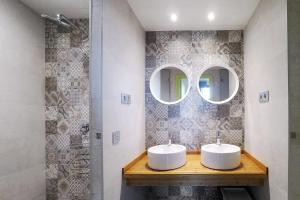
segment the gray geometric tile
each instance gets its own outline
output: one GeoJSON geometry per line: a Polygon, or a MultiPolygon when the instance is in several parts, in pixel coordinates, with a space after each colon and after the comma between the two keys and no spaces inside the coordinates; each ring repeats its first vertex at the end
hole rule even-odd
{"type": "Polygon", "coordinates": [[[55,135],[46,135],[46,150],[49,151],[56,151],[57,149],[57,136],[55,135]]]}
{"type": "Polygon", "coordinates": [[[225,144],[226,143],[232,144],[243,147],[243,130],[229,130],[231,131],[226,131],[226,133],[224,133],[225,138],[223,138],[225,144]]]}
{"type": "Polygon", "coordinates": [[[69,164],[64,164],[60,163],[58,166],[58,178],[59,180],[69,178],[70,174],[70,168],[69,164]]]}
{"type": "Polygon", "coordinates": [[[45,32],[45,47],[48,48],[57,48],[57,33],[55,32],[45,32]]]}
{"type": "Polygon", "coordinates": [[[171,118],[180,117],[180,105],[176,104],[178,105],[172,105],[168,106],[168,118],[171,118]]]}
{"type": "Polygon", "coordinates": [[[180,123],[180,127],[184,130],[188,131],[189,130],[193,127],[194,123],[192,119],[186,118],[182,118],[179,123],[180,123]]]}
{"type": "Polygon", "coordinates": [[[60,81],[61,78],[59,77],[62,77],[67,78],[70,74],[70,69],[71,67],[69,62],[60,62],[62,63],[57,63],[57,77],[58,75],[60,81]]]}
{"type": "Polygon", "coordinates": [[[60,119],[58,122],[57,126],[57,130],[60,135],[67,135],[69,132],[69,125],[70,127],[68,120],[64,119],[60,119]]]}
{"type": "Polygon", "coordinates": [[[150,81],[146,81],[145,84],[145,94],[151,94],[150,85],[150,81]]]}
{"type": "Polygon", "coordinates": [[[161,66],[169,63],[169,55],[165,53],[163,53],[156,56],[156,66],[161,66]]]}
{"type": "Polygon", "coordinates": [[[181,186],[180,188],[180,192],[182,196],[184,196],[191,197],[193,194],[193,190],[191,186],[181,186]]]}
{"type": "Polygon", "coordinates": [[[145,75],[145,81],[150,81],[151,76],[154,70],[154,68],[146,68],[145,75]]]}
{"type": "Polygon", "coordinates": [[[217,53],[221,55],[227,54],[231,54],[232,53],[228,43],[222,43],[224,44],[220,44],[217,48],[217,53]]]}
{"type": "Polygon", "coordinates": [[[77,148],[82,146],[82,136],[80,135],[70,135],[70,144],[71,148],[77,148]]]}
{"type": "Polygon", "coordinates": [[[56,92],[57,90],[57,78],[55,77],[48,78],[48,76],[45,81],[45,88],[47,93],[56,92]]]}
{"type": "Polygon", "coordinates": [[[57,49],[57,61],[61,63],[66,63],[72,61],[71,59],[70,61],[70,50],[68,49],[57,49]]]}
{"type": "MultiPolygon", "coordinates": [[[[150,58],[156,55],[158,50],[156,43],[149,43],[151,44],[147,44],[146,47],[146,58],[148,57],[150,58]]],[[[147,62],[147,59],[146,60],[147,62]]]]}
{"type": "Polygon", "coordinates": [[[180,137],[182,145],[183,144],[187,144],[185,145],[189,144],[192,144],[193,142],[194,136],[193,138],[193,133],[190,131],[185,131],[181,130],[180,133],[180,137]]]}
{"type": "Polygon", "coordinates": [[[229,42],[242,42],[242,31],[229,31],[229,42]]]}
{"type": "Polygon", "coordinates": [[[57,134],[57,121],[55,120],[46,120],[45,123],[46,130],[46,134],[49,135],[57,134]]]}
{"type": "Polygon", "coordinates": [[[57,36],[57,48],[63,49],[67,49],[70,48],[70,33],[58,33],[57,36]]]}
{"type": "Polygon", "coordinates": [[[168,136],[169,134],[169,138],[170,138],[172,143],[178,144],[181,143],[180,135],[180,131],[179,130],[177,131],[169,131],[168,136]]]}
{"type": "Polygon", "coordinates": [[[57,63],[55,62],[49,62],[45,64],[45,76],[48,77],[56,77],[57,75],[57,63]]]}
{"type": "Polygon", "coordinates": [[[159,131],[167,131],[168,129],[168,120],[166,119],[156,119],[156,130],[159,131]]]}
{"type": "Polygon", "coordinates": [[[241,47],[241,43],[237,42],[230,42],[229,45],[229,50],[231,54],[241,54],[242,50],[241,47]]]}
{"type": "Polygon", "coordinates": [[[230,130],[242,130],[243,128],[243,119],[240,117],[230,117],[229,120],[230,126],[230,130]]]}
{"type": "Polygon", "coordinates": [[[70,184],[68,179],[64,178],[63,178],[59,180],[58,183],[58,190],[60,194],[58,195],[60,195],[60,199],[64,198],[66,199],[70,199],[67,197],[69,197],[68,193],[70,190],[70,184]]]}
{"type": "Polygon", "coordinates": [[[82,76],[83,76],[84,72],[83,70],[84,70],[83,62],[75,60],[69,63],[71,65],[69,66],[73,66],[70,69],[70,76],[78,78],[82,76]]]}
{"type": "Polygon", "coordinates": [[[159,197],[167,197],[168,195],[168,187],[164,186],[162,187],[152,187],[153,192],[159,197]]]}
{"type": "Polygon", "coordinates": [[[218,105],[218,114],[217,112],[218,117],[222,118],[227,117],[229,117],[230,109],[230,105],[228,104],[224,104],[222,105],[218,105]]]}
{"type": "Polygon", "coordinates": [[[56,192],[55,194],[47,193],[46,198],[48,200],[58,200],[58,195],[56,192]]]}
{"type": "Polygon", "coordinates": [[[46,106],[45,111],[45,116],[46,120],[57,120],[58,118],[58,113],[57,106],[46,106]]]}
{"type": "Polygon", "coordinates": [[[146,56],[146,68],[155,68],[156,66],[156,56],[154,55],[149,55],[151,56],[146,56]]]}
{"type": "Polygon", "coordinates": [[[57,150],[49,149],[47,149],[46,156],[46,164],[48,165],[53,164],[57,164],[58,162],[58,154],[57,150]]]}
{"type": "Polygon", "coordinates": [[[70,161],[70,150],[68,149],[66,150],[59,150],[57,154],[58,159],[58,163],[61,165],[68,165],[70,161]]]}
{"type": "Polygon", "coordinates": [[[156,32],[146,32],[146,44],[153,43],[157,42],[156,41],[156,32]]]}
{"type": "MultiPolygon", "coordinates": [[[[231,125],[228,119],[229,118],[221,118],[218,123],[217,126],[219,130],[230,130],[232,126],[231,125]]],[[[214,128],[216,128],[215,126],[214,128]]]]}
{"type": "Polygon", "coordinates": [[[178,186],[172,186],[168,187],[168,195],[171,196],[179,196],[180,194],[180,187],[178,186]]]}
{"type": "Polygon", "coordinates": [[[217,42],[220,43],[227,43],[229,40],[229,32],[227,31],[217,31],[217,35],[216,33],[217,37],[217,42]]]}
{"type": "Polygon", "coordinates": [[[163,118],[168,118],[168,106],[163,104],[157,104],[155,108],[155,114],[156,118],[162,119],[163,118]]]}
{"type": "Polygon", "coordinates": [[[157,131],[152,135],[154,138],[156,143],[155,145],[163,144],[167,144],[169,139],[169,136],[168,131],[157,131]]]}
{"type": "Polygon", "coordinates": [[[156,42],[159,43],[166,44],[171,40],[172,34],[172,33],[165,31],[161,31],[163,32],[157,32],[156,35],[156,42]]]}
{"type": "Polygon", "coordinates": [[[238,104],[234,104],[236,105],[231,105],[230,108],[230,117],[242,117],[243,113],[243,110],[242,105],[238,104]]]}
{"type": "Polygon", "coordinates": [[[45,53],[45,61],[46,63],[51,62],[57,62],[57,49],[55,48],[46,48],[45,53]]]}
{"type": "Polygon", "coordinates": [[[49,164],[51,165],[47,165],[46,174],[46,178],[49,179],[57,179],[58,177],[58,165],[56,164],[49,164]]]}
{"type": "Polygon", "coordinates": [[[57,191],[57,179],[46,179],[47,191],[47,193],[53,193],[51,194],[55,193],[53,194],[57,193],[58,189],[57,191]]]}
{"type": "Polygon", "coordinates": [[[58,134],[57,137],[57,148],[60,150],[66,150],[70,148],[70,136],[65,134],[58,134]]]}

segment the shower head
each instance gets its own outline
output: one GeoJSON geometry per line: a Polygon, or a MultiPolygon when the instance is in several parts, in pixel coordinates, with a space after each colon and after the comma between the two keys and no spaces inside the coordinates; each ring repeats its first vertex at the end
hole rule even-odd
{"type": "Polygon", "coordinates": [[[62,20],[62,19],[61,16],[60,18],[61,14],[58,14],[56,18],[55,17],[51,17],[51,16],[45,14],[41,14],[41,17],[44,18],[45,18],[54,22],[67,28],[70,28],[71,26],[70,24],[62,20]]]}
{"type": "Polygon", "coordinates": [[[79,30],[79,31],[84,33],[86,36],[86,38],[82,40],[86,41],[88,40],[88,36],[89,34],[82,28],[77,26],[64,15],[62,14],[57,14],[56,17],[52,17],[46,14],[41,14],[41,17],[44,18],[45,18],[54,22],[65,27],[70,29],[73,28],[79,30]]]}

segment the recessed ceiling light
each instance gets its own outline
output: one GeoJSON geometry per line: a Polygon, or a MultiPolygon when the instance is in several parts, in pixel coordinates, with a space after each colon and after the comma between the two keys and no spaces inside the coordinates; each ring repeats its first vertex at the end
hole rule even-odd
{"type": "Polygon", "coordinates": [[[215,14],[212,12],[208,13],[208,17],[207,15],[209,21],[213,21],[215,18],[215,14]]]}
{"type": "Polygon", "coordinates": [[[170,18],[172,22],[176,22],[178,20],[178,16],[174,13],[172,14],[171,14],[170,18]]]}

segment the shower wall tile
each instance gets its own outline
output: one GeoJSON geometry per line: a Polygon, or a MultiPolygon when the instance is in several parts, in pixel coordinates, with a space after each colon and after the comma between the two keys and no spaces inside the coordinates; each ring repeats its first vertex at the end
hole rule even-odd
{"type": "Polygon", "coordinates": [[[56,62],[57,60],[57,48],[46,48],[45,53],[45,58],[46,62],[56,62]]]}
{"type": "MultiPolygon", "coordinates": [[[[146,32],[146,39],[145,93],[146,137],[146,146],[150,147],[155,145],[167,143],[170,138],[173,143],[185,145],[188,150],[196,150],[205,144],[216,142],[216,131],[221,130],[221,138],[223,142],[237,145],[243,147],[244,145],[244,88],[243,45],[243,31],[191,31],[171,32],[165,31],[163,32],[146,32]],[[219,65],[226,64],[233,68],[238,75],[240,82],[240,87],[238,93],[231,102],[221,105],[214,105],[204,100],[200,95],[196,87],[199,73],[205,67],[212,64],[219,65]],[[186,98],[176,105],[164,105],[153,98],[149,86],[150,78],[154,70],[162,65],[169,63],[181,65],[190,75],[192,86],[186,98]]],[[[218,200],[222,198],[217,188],[207,187],[192,187],[149,187],[149,199],[189,199],[218,200]]]]}
{"type": "MultiPolygon", "coordinates": [[[[46,21],[46,34],[45,81],[45,111],[46,119],[45,123],[46,129],[46,176],[47,180],[46,182],[47,200],[74,200],[72,199],[82,200],[89,199],[89,191],[88,187],[89,179],[89,114],[89,82],[88,78],[89,64],[89,48],[88,41],[84,40],[88,35],[83,34],[78,30],[70,30],[57,25],[49,21],[46,21]]],[[[89,23],[87,19],[72,20],[74,24],[78,25],[88,33],[89,23]]]]}
{"type": "Polygon", "coordinates": [[[177,199],[192,200],[222,200],[222,195],[218,188],[214,187],[210,187],[180,186],[182,187],[176,186],[171,186],[169,187],[152,187],[148,188],[147,195],[147,199],[152,200],[164,200],[169,199],[173,200],[177,199]]]}

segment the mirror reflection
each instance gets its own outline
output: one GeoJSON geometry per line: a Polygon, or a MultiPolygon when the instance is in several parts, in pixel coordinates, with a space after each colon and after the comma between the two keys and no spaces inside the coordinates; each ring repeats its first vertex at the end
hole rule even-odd
{"type": "Polygon", "coordinates": [[[189,86],[189,82],[186,74],[180,69],[176,67],[166,67],[157,70],[153,74],[150,81],[150,88],[153,95],[156,99],[163,103],[170,104],[175,103],[180,100],[184,98],[188,91],[189,86]]]}
{"type": "Polygon", "coordinates": [[[229,101],[231,96],[232,97],[233,97],[237,91],[238,87],[238,79],[236,73],[232,70],[230,70],[224,67],[215,66],[208,69],[201,74],[198,85],[200,92],[201,96],[205,99],[213,103],[221,103],[225,101],[229,101]]]}

